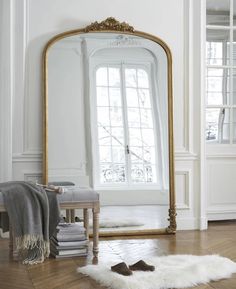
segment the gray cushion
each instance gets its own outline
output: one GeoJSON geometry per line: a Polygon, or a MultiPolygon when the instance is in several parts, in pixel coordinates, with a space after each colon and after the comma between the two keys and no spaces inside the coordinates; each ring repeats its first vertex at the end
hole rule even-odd
{"type": "MultiPolygon", "coordinates": [[[[61,194],[58,194],[58,199],[59,203],[76,202],[95,202],[99,200],[99,195],[97,192],[90,188],[81,188],[75,187],[71,186],[73,187],[66,187],[67,191],[61,194]]],[[[1,191],[0,194],[0,204],[3,203],[3,197],[1,191]]]]}
{"type": "Polygon", "coordinates": [[[53,182],[48,182],[48,185],[61,186],[74,186],[76,185],[72,182],[66,181],[57,181],[53,182]]]}
{"type": "Polygon", "coordinates": [[[65,192],[61,194],[58,194],[58,197],[59,203],[74,202],[95,202],[99,200],[99,194],[95,191],[90,188],[85,188],[71,187],[67,187],[65,192]]]}

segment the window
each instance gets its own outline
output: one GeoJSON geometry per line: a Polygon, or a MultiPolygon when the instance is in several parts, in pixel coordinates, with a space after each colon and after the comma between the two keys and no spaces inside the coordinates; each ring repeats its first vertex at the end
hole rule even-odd
{"type": "Polygon", "coordinates": [[[236,10],[236,0],[217,0],[211,1],[207,0],[207,16],[206,14],[207,27],[206,36],[207,34],[206,51],[206,139],[207,143],[226,144],[236,144],[236,59],[236,18],[234,14],[236,10]]]}
{"type": "Polygon", "coordinates": [[[142,65],[127,65],[123,64],[109,65],[105,64],[98,67],[95,72],[96,84],[96,105],[97,123],[96,127],[97,133],[97,142],[98,152],[96,169],[99,173],[97,180],[98,185],[122,185],[131,186],[137,184],[155,184],[157,180],[157,161],[156,144],[155,135],[156,137],[154,115],[152,107],[152,90],[149,70],[142,65]]]}

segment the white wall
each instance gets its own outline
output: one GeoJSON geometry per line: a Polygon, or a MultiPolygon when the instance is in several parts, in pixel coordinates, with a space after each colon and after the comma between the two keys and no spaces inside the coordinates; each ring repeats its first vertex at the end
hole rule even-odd
{"type": "MultiPolygon", "coordinates": [[[[60,32],[76,28],[84,27],[94,21],[100,21],[110,16],[114,17],[121,21],[125,21],[132,25],[138,30],[148,32],[162,38],[169,46],[173,54],[174,120],[176,171],[176,188],[178,215],[178,229],[204,228],[206,224],[204,205],[204,201],[201,197],[204,193],[204,168],[203,146],[201,140],[201,131],[200,71],[200,19],[200,1],[186,0],[151,0],[143,1],[129,0],[112,1],[107,0],[93,1],[72,0],[68,1],[62,0],[3,0],[13,6],[14,22],[12,26],[14,41],[11,45],[14,57],[6,56],[8,61],[13,61],[14,68],[13,83],[8,82],[9,89],[13,89],[13,104],[8,102],[3,110],[13,110],[12,120],[13,156],[12,161],[13,179],[40,180],[42,173],[41,169],[42,163],[42,91],[41,72],[42,50],[47,41],[54,35],[60,32]]],[[[86,175],[86,164],[81,159],[81,176],[86,175]]],[[[2,142],[11,146],[11,141],[9,137],[2,142]]],[[[5,132],[9,135],[9,127],[4,128],[5,132]]],[[[5,19],[5,24],[9,25],[7,19],[5,19]]],[[[5,152],[0,152],[0,158],[5,152]]],[[[4,28],[8,32],[8,26],[4,28]]]]}

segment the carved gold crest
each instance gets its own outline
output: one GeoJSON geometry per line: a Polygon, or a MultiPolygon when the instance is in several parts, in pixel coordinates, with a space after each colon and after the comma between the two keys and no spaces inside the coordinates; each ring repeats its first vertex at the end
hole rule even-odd
{"type": "Polygon", "coordinates": [[[124,22],[120,22],[115,19],[116,18],[110,17],[105,20],[99,23],[97,21],[91,24],[84,29],[84,32],[99,31],[111,30],[118,31],[130,32],[134,32],[134,27],[130,26],[128,23],[124,22]]]}

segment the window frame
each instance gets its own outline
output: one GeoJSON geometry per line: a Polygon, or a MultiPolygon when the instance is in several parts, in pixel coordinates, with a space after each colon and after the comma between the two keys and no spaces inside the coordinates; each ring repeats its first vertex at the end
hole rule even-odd
{"type": "MultiPolygon", "coordinates": [[[[157,137],[157,121],[156,105],[154,105],[153,91],[155,91],[155,87],[153,81],[152,73],[153,69],[153,64],[150,60],[134,61],[130,60],[110,59],[106,59],[102,57],[98,57],[91,63],[90,68],[91,74],[90,74],[92,86],[90,87],[91,91],[91,99],[90,108],[92,120],[91,122],[92,156],[93,160],[92,161],[93,185],[95,189],[104,190],[118,190],[122,189],[129,190],[141,190],[145,189],[152,190],[160,190],[160,182],[158,173],[159,169],[159,155],[157,137]],[[154,140],[155,147],[156,165],[156,173],[157,183],[131,183],[130,180],[131,175],[129,170],[127,176],[127,181],[124,183],[110,183],[104,184],[100,182],[100,171],[99,148],[98,141],[97,118],[97,108],[96,85],[96,71],[101,67],[110,67],[135,67],[136,69],[140,68],[144,69],[147,73],[149,78],[150,84],[150,96],[152,115],[153,120],[154,140]]],[[[130,159],[128,162],[126,158],[130,158],[130,153],[129,155],[125,153],[125,163],[126,169],[130,170],[130,159]]],[[[126,126],[126,131],[124,136],[124,140],[128,143],[128,125],[124,125],[126,126]]],[[[125,103],[125,107],[123,106],[122,110],[127,112],[127,103],[125,103]]],[[[123,116],[123,121],[125,121],[124,114],[123,116]]],[[[121,91],[125,88],[121,87],[121,91]]]]}
{"type": "MultiPolygon", "coordinates": [[[[222,65],[215,65],[207,63],[207,56],[205,52],[205,70],[212,69],[229,69],[229,79],[226,80],[229,81],[229,96],[228,103],[224,104],[224,102],[221,104],[208,104],[207,93],[207,85],[205,91],[205,121],[206,125],[204,134],[205,142],[207,146],[207,151],[213,153],[211,152],[219,153],[219,151],[223,152],[227,152],[228,148],[234,149],[232,150],[236,152],[236,139],[234,139],[234,134],[236,138],[236,133],[233,132],[236,130],[236,123],[234,123],[234,113],[236,116],[236,98],[234,105],[233,94],[233,71],[236,70],[236,65],[232,62],[236,62],[236,57],[234,61],[234,50],[236,55],[236,38],[234,42],[233,34],[236,33],[236,25],[233,25],[233,6],[236,5],[236,1],[229,0],[230,5],[229,8],[230,9],[229,18],[230,20],[229,25],[218,25],[206,24],[206,45],[207,43],[207,30],[212,31],[216,30],[221,31],[229,31],[229,64],[222,63],[222,65]],[[226,143],[220,142],[219,138],[210,142],[206,139],[207,125],[207,109],[229,109],[229,141],[226,143]]],[[[206,72],[205,80],[207,81],[208,72],[206,72]]],[[[222,38],[222,42],[224,46],[224,42],[222,38]]],[[[218,126],[219,126],[219,121],[217,122],[218,126]]],[[[215,42],[220,42],[219,40],[215,42]]],[[[223,50],[225,49],[223,46],[223,50]]],[[[219,129],[218,134],[219,136],[219,129]]],[[[206,12],[207,15],[207,9],[206,12]]]]}

